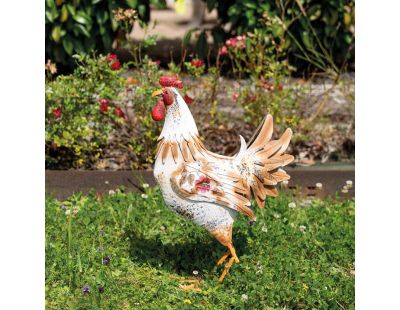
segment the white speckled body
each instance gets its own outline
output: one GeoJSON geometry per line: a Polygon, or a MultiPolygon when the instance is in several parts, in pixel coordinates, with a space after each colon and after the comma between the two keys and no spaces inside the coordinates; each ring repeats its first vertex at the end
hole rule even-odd
{"type": "MultiPolygon", "coordinates": [[[[160,155],[156,160],[154,168],[154,176],[160,187],[165,203],[174,211],[183,217],[192,221],[210,231],[212,231],[218,227],[229,226],[233,223],[235,217],[238,211],[213,203],[194,201],[190,201],[182,198],[173,191],[170,178],[174,171],[178,168],[179,162],[176,164],[172,157],[167,157],[166,161],[162,164],[162,159],[160,155]]],[[[188,107],[179,94],[176,97],[177,102],[173,106],[168,108],[164,125],[160,138],[169,141],[179,141],[185,138],[189,139],[191,135],[198,135],[198,131],[196,125],[188,107]]],[[[217,165],[223,170],[225,165],[232,166],[232,158],[223,156],[220,156],[217,165]]]]}
{"type": "MultiPolygon", "coordinates": [[[[171,183],[168,176],[171,175],[174,169],[166,169],[165,166],[160,163],[161,159],[158,159],[155,164],[154,175],[160,187],[165,203],[174,211],[183,217],[194,222],[199,225],[210,231],[222,226],[228,226],[232,224],[237,212],[233,210],[213,203],[189,201],[180,197],[172,190],[171,183]],[[163,167],[163,169],[159,168],[163,167]]],[[[174,166],[174,163],[167,163],[166,165],[174,166]]]]}

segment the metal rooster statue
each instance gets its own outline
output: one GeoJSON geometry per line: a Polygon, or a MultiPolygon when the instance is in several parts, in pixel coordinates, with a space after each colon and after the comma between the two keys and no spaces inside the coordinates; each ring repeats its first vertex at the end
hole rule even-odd
{"type": "Polygon", "coordinates": [[[250,202],[252,195],[260,208],[264,207],[266,196],[276,197],[278,193],[276,187],[279,182],[290,179],[290,176],[281,168],[293,161],[293,156],[285,153],[292,135],[291,129],[287,129],[279,140],[271,140],[273,129],[273,121],[271,115],[267,115],[255,133],[252,139],[246,144],[244,138],[240,136],[241,146],[239,152],[231,157],[213,153],[206,149],[201,140],[193,117],[186,103],[176,88],[182,88],[182,82],[173,76],[162,76],[159,81],[163,89],[155,91],[152,96],[161,96],[151,113],[154,120],[159,121],[165,119],[163,128],[158,141],[154,170],[154,176],[160,187],[165,203],[174,211],[185,218],[203,227],[223,245],[227,247],[227,251],[217,262],[218,267],[228,260],[218,282],[222,283],[233,262],[240,263],[232,242],[232,225],[238,213],[243,213],[255,222],[256,218],[250,202]]]}

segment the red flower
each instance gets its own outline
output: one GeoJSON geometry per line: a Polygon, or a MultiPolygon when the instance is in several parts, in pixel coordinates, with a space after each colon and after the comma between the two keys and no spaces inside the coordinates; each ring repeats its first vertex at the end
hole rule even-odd
{"type": "Polygon", "coordinates": [[[226,44],[227,47],[235,47],[237,42],[237,40],[234,36],[233,38],[228,39],[225,44],[226,44]]]}
{"type": "Polygon", "coordinates": [[[106,99],[102,99],[98,102],[100,102],[100,108],[103,113],[107,112],[108,108],[109,101],[106,99]]]}
{"type": "Polygon", "coordinates": [[[119,70],[120,70],[121,66],[121,65],[119,61],[116,61],[111,64],[111,69],[116,71],[119,70]]]}
{"type": "Polygon", "coordinates": [[[57,119],[57,118],[61,117],[62,113],[62,112],[61,108],[56,108],[52,110],[53,116],[53,117],[57,119]]]}
{"type": "Polygon", "coordinates": [[[120,107],[116,107],[115,110],[115,115],[119,117],[124,118],[125,114],[120,107]]]}
{"type": "Polygon", "coordinates": [[[192,104],[193,100],[193,98],[192,98],[186,94],[185,94],[184,98],[183,98],[185,102],[189,105],[192,104]]]}
{"type": "Polygon", "coordinates": [[[239,94],[238,93],[234,93],[232,97],[232,98],[235,102],[239,97],[239,94]]]}
{"type": "Polygon", "coordinates": [[[204,62],[201,60],[195,59],[191,61],[191,65],[198,68],[204,66],[204,62]]]}
{"type": "Polygon", "coordinates": [[[283,89],[283,88],[282,84],[278,84],[277,89],[279,90],[277,91],[282,91],[283,89]]]}
{"type": "Polygon", "coordinates": [[[228,50],[226,46],[222,46],[219,50],[218,52],[219,56],[223,56],[228,54],[228,50]]]}
{"type": "Polygon", "coordinates": [[[238,35],[240,36],[233,37],[227,40],[225,43],[227,47],[238,48],[242,49],[245,48],[245,44],[246,36],[244,35],[238,35]]]}
{"type": "Polygon", "coordinates": [[[258,97],[254,94],[249,94],[249,97],[250,101],[255,102],[257,98],[258,97]]]}
{"type": "Polygon", "coordinates": [[[107,56],[107,60],[110,62],[118,61],[117,60],[117,55],[113,54],[108,54],[107,56]]]}

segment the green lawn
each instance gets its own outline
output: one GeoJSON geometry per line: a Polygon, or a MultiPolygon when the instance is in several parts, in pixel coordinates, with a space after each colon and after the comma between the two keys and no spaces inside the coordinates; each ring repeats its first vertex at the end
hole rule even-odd
{"type": "Polygon", "coordinates": [[[114,194],[96,198],[96,194],[84,195],[77,194],[62,202],[50,197],[46,197],[46,309],[55,309],[237,309],[354,309],[354,201],[315,200],[306,201],[285,195],[269,201],[265,208],[256,210],[258,221],[252,227],[243,215],[235,222],[233,239],[241,264],[234,264],[223,284],[216,284],[222,268],[212,271],[215,263],[226,250],[201,228],[179,218],[165,206],[157,189],[148,189],[146,196],[118,191],[114,194]],[[296,208],[289,208],[289,202],[296,202],[296,208]],[[91,292],[83,293],[84,287],[91,292]]]}

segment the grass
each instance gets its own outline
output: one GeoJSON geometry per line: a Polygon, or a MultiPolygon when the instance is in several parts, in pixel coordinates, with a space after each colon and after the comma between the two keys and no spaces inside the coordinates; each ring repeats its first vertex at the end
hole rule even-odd
{"type": "Polygon", "coordinates": [[[218,285],[217,280],[222,270],[211,271],[225,249],[203,229],[178,217],[165,206],[157,189],[146,189],[147,197],[118,190],[112,195],[97,196],[93,193],[88,195],[76,194],[62,202],[50,197],[46,197],[46,309],[53,309],[277,309],[354,309],[354,201],[321,200],[303,201],[286,194],[269,201],[265,208],[257,210],[258,221],[250,227],[246,218],[241,215],[235,223],[233,240],[240,260],[238,265],[234,264],[223,284],[218,285]],[[90,287],[90,293],[82,293],[83,286],[90,287]],[[288,203],[295,201],[296,208],[289,208],[288,203]]]}

